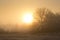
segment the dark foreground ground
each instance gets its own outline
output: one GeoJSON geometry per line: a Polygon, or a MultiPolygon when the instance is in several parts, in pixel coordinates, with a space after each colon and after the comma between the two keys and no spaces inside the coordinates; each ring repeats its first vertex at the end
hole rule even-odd
{"type": "Polygon", "coordinates": [[[13,34],[15,33],[11,34],[6,34],[2,33],[4,34],[0,34],[0,40],[60,40],[60,33],[47,33],[35,34],[13,34]]]}

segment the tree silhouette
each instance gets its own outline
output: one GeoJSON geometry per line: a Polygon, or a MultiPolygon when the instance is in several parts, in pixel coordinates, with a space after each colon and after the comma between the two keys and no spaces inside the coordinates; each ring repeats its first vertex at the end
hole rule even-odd
{"type": "Polygon", "coordinates": [[[59,13],[56,13],[56,14],[51,11],[48,9],[44,8],[40,8],[39,10],[38,8],[36,12],[40,18],[38,18],[42,20],[39,20],[39,24],[41,25],[36,25],[40,27],[36,28],[35,32],[39,32],[37,33],[41,32],[45,32],[43,33],[48,32],[50,33],[55,32],[60,32],[60,17],[59,13]]]}

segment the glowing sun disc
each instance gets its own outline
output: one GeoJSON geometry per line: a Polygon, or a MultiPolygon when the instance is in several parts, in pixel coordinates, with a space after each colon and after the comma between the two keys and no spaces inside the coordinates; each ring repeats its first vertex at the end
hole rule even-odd
{"type": "Polygon", "coordinates": [[[24,17],[22,18],[24,23],[31,23],[33,19],[33,17],[32,13],[26,13],[22,16],[24,17]]]}

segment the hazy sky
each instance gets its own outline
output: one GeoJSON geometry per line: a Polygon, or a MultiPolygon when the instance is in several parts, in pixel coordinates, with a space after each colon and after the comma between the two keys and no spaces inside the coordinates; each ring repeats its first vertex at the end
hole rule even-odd
{"type": "Polygon", "coordinates": [[[60,12],[60,0],[0,0],[0,23],[15,23],[13,22],[17,23],[15,22],[19,21],[19,19],[21,12],[28,10],[32,11],[37,8],[45,7],[55,11],[58,12],[60,12]]]}

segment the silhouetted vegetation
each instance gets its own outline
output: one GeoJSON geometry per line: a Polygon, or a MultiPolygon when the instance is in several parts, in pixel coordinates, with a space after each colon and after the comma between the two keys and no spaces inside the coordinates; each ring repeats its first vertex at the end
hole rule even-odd
{"type": "MultiPolygon", "coordinates": [[[[40,32],[45,33],[49,33],[60,32],[60,14],[58,13],[54,13],[48,9],[44,8],[40,9],[42,8],[38,9],[39,10],[35,13],[39,14],[41,20],[40,20],[39,24],[40,24],[38,28],[37,28],[35,32],[38,33],[42,33],[40,32]]],[[[37,24],[37,26],[38,26],[38,25],[37,24]]]]}

